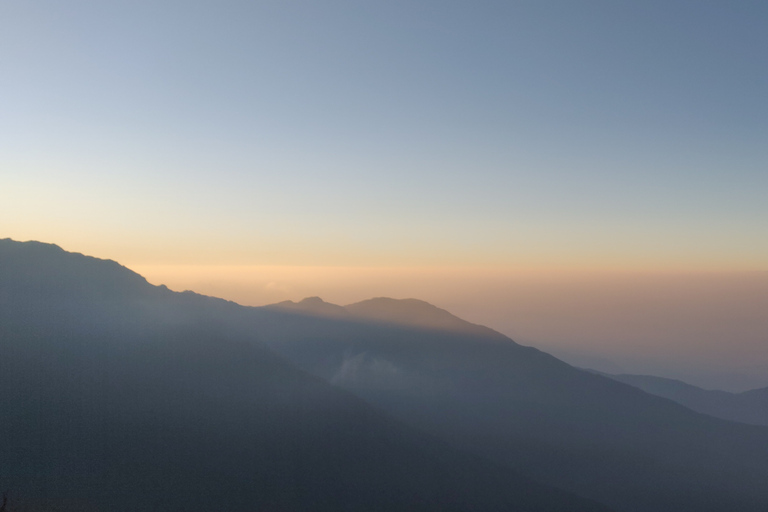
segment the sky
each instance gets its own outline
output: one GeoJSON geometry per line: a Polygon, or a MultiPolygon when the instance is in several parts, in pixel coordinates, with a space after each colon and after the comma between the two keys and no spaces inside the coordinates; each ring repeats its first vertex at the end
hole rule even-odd
{"type": "MultiPolygon", "coordinates": [[[[0,237],[56,243],[69,250],[116,260],[145,274],[153,282],[205,291],[253,305],[317,294],[343,302],[381,295],[419,296],[510,333],[520,332],[521,291],[551,290],[533,317],[543,319],[523,337],[530,342],[564,349],[590,347],[617,360],[600,346],[663,359],[656,348],[670,336],[629,323],[607,333],[595,319],[588,336],[574,336],[564,319],[585,308],[570,291],[576,281],[609,297],[617,285],[626,296],[666,297],[664,276],[687,276],[692,292],[680,295],[675,311],[697,310],[703,284],[728,276],[740,310],[756,303],[749,283],[762,282],[768,267],[768,4],[764,2],[664,1],[377,2],[305,1],[4,1],[0,2],[0,237]],[[643,295],[636,276],[653,276],[654,293],[643,295]],[[646,343],[618,336],[630,329],[646,343]],[[553,306],[572,296],[568,312],[553,306]],[[560,332],[546,330],[552,324],[564,323],[560,332]]],[[[752,318],[750,347],[761,341],[768,352],[767,325],[752,318]]],[[[710,330],[712,347],[724,333],[722,326],[710,330]]],[[[658,310],[651,308],[645,324],[658,324],[658,310]]],[[[754,353],[744,348],[741,362],[756,360],[754,353]]],[[[681,313],[681,326],[696,321],[681,313]]]]}

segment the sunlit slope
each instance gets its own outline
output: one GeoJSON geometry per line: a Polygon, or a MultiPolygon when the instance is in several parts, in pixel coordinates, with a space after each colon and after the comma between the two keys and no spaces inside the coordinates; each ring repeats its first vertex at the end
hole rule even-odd
{"type": "Polygon", "coordinates": [[[0,484],[16,501],[65,511],[161,511],[450,510],[607,511],[596,503],[531,481],[502,466],[462,452],[385,416],[359,399],[289,365],[255,340],[260,321],[252,311],[221,300],[151,286],[138,275],[115,263],[67,253],[55,246],[2,240],[0,246],[0,484]]]}

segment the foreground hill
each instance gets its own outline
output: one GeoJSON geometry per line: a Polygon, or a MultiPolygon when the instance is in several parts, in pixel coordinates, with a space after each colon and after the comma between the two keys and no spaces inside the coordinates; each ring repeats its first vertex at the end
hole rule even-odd
{"type": "Polygon", "coordinates": [[[738,393],[734,393],[717,390],[708,390],[697,387],[678,380],[653,376],[624,374],[619,375],[601,374],[613,379],[634,386],[648,393],[667,398],[698,412],[720,418],[743,423],[768,426],[768,388],[761,388],[738,393]]]}
{"type": "Polygon", "coordinates": [[[141,277],[116,263],[65,252],[53,245],[0,241],[0,488],[10,490],[12,499],[34,508],[64,511],[324,511],[458,510],[467,511],[605,511],[602,505],[527,479],[506,467],[463,452],[388,417],[351,395],[291,366],[256,340],[263,320],[251,310],[224,301],[152,286],[141,277]]]}
{"type": "Polygon", "coordinates": [[[585,495],[620,510],[630,512],[766,511],[768,504],[768,430],[712,418],[621,383],[570,366],[536,349],[520,346],[499,333],[463,321],[426,303],[410,300],[376,299],[345,307],[345,312],[319,304],[285,304],[261,309],[260,329],[270,346],[296,364],[380,406],[402,420],[437,435],[456,446],[502,463],[538,480],[585,495]],[[323,315],[323,311],[335,310],[333,316],[323,315]]]}

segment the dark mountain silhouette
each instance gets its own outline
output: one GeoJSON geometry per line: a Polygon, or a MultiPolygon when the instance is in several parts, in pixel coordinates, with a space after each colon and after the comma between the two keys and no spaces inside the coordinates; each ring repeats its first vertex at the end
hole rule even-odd
{"type": "Polygon", "coordinates": [[[290,300],[266,306],[267,309],[271,309],[304,313],[312,315],[330,317],[349,317],[349,312],[343,307],[323,301],[320,297],[308,297],[298,302],[290,301],[290,300]]]}
{"type": "Polygon", "coordinates": [[[631,385],[651,394],[667,398],[698,412],[720,418],[743,423],[768,426],[768,388],[762,388],[738,393],[734,393],[718,390],[708,390],[697,387],[678,380],[652,376],[624,374],[614,375],[600,373],[610,378],[631,385]]]}
{"type": "Polygon", "coordinates": [[[424,301],[416,299],[405,299],[399,300],[388,298],[380,297],[345,306],[351,317],[363,320],[378,322],[386,324],[424,328],[431,330],[441,330],[455,333],[457,332],[479,334],[487,337],[504,336],[484,326],[473,324],[457,317],[446,311],[424,301]]]}
{"type": "Polygon", "coordinates": [[[323,317],[336,318],[388,325],[395,325],[451,332],[461,332],[479,334],[485,336],[504,338],[502,334],[496,332],[489,328],[468,322],[446,311],[424,301],[416,299],[396,299],[381,297],[366,300],[345,306],[340,306],[326,302],[318,297],[308,297],[298,302],[286,301],[265,306],[261,309],[288,312],[300,313],[323,317]]]}
{"type": "Polygon", "coordinates": [[[506,467],[460,451],[439,440],[392,419],[352,395],[291,366],[255,339],[288,317],[283,311],[253,310],[225,301],[149,285],[142,277],[115,263],[65,252],[54,245],[0,240],[0,486],[23,503],[60,511],[161,511],[448,510],[602,511],[604,506],[525,478],[506,467]]]}
{"type": "Polygon", "coordinates": [[[622,511],[765,511],[768,505],[768,429],[728,422],[694,412],[669,400],[653,396],[625,384],[575,368],[533,348],[521,346],[498,333],[449,317],[447,313],[418,301],[374,300],[346,307],[348,312],[365,311],[353,318],[329,318],[286,311],[260,310],[263,337],[274,349],[299,366],[349,390],[384,409],[400,419],[439,436],[458,447],[492,459],[540,481],[585,495],[622,511]],[[418,318],[422,311],[428,316],[422,323],[418,318]]]}

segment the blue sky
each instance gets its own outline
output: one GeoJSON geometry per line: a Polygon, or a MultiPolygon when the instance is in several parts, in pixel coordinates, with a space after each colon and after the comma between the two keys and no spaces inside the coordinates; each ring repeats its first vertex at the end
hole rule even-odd
{"type": "Polygon", "coordinates": [[[172,263],[339,265],[489,265],[501,267],[761,270],[768,257],[768,98],[768,4],[761,2],[342,2],[236,1],[26,2],[10,0],[0,4],[0,221],[9,237],[42,239],[128,261],[172,263]]]}
{"type": "Polygon", "coordinates": [[[418,297],[584,366],[605,359],[627,371],[685,378],[700,384],[737,389],[766,385],[766,305],[768,298],[768,2],[653,1],[407,2],[123,0],[98,1],[0,0],[0,237],[58,243],[65,249],[116,260],[175,290],[190,289],[255,305],[317,294],[341,304],[376,296],[418,297]]]}

